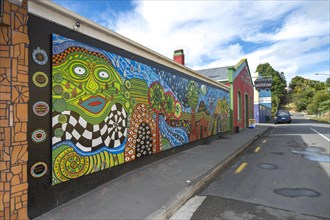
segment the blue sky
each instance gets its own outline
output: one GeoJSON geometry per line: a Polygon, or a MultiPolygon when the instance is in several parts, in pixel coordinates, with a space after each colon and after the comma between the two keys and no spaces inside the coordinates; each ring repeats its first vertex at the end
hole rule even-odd
{"type": "Polygon", "coordinates": [[[160,0],[136,1],[117,0],[113,1],[105,0],[52,0],[56,3],[141,44],[167,57],[172,58],[175,49],[184,49],[185,53],[186,65],[193,69],[200,69],[234,65],[238,63],[240,59],[247,57],[251,73],[255,72],[257,64],[269,62],[274,69],[280,72],[284,72],[288,83],[296,75],[311,79],[324,81],[328,75],[314,75],[317,73],[330,74],[330,1],[233,1],[210,0],[202,1],[164,1],[160,0]]]}

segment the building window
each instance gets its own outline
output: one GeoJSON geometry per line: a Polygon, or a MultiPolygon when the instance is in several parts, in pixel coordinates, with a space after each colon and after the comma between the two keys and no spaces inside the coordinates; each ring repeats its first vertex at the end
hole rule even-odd
{"type": "Polygon", "coordinates": [[[252,111],[253,113],[254,103],[252,101],[252,97],[250,97],[250,112],[249,110],[250,114],[250,119],[253,119],[254,115],[253,117],[252,111]]]}
{"type": "Polygon", "coordinates": [[[237,107],[237,117],[239,121],[242,117],[242,112],[241,114],[242,110],[241,112],[242,106],[241,92],[239,90],[238,94],[237,107]]]}

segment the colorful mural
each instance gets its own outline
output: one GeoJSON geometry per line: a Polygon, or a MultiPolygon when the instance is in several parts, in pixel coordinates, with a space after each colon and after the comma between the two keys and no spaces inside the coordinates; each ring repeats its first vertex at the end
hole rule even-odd
{"type": "Polygon", "coordinates": [[[229,130],[229,92],[208,85],[200,81],[190,79],[186,76],[172,73],[127,58],[57,35],[53,33],[52,48],[52,172],[52,184],[54,185],[146,156],[183,145],[190,142],[229,130]]]}

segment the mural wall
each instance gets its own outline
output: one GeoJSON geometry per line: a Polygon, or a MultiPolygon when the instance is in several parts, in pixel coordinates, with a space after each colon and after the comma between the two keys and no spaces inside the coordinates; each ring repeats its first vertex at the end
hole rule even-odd
{"type": "Polygon", "coordinates": [[[171,73],[160,69],[59,35],[53,34],[52,39],[52,185],[59,184],[86,175],[169,149],[178,147],[196,140],[221,133],[229,130],[229,91],[221,90],[185,76],[171,73]]]}

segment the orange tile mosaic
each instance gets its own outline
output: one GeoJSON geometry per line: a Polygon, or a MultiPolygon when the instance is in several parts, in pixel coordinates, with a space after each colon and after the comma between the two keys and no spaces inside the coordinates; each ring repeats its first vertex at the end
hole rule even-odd
{"type": "MultiPolygon", "coordinates": [[[[21,172],[22,176],[22,182],[27,182],[27,166],[28,165],[24,164],[22,166],[22,174],[21,172]]],[[[27,195],[24,196],[26,196],[26,200],[24,198],[23,201],[28,201],[27,200],[27,195]]],[[[25,194],[24,191],[23,194],[25,194]]]]}
{"type": "Polygon", "coordinates": [[[0,119],[6,119],[7,117],[7,109],[0,108],[0,119]]]}
{"type": "Polygon", "coordinates": [[[15,133],[14,137],[14,141],[17,142],[26,140],[26,134],[24,133],[15,133]]]}
{"type": "Polygon", "coordinates": [[[0,59],[1,67],[6,68],[11,67],[11,59],[10,58],[0,57],[0,59]]]}
{"type": "MultiPolygon", "coordinates": [[[[3,93],[5,92],[1,93],[1,100],[5,101],[6,100],[10,100],[11,98],[11,94],[9,93],[3,93]]],[[[2,84],[1,86],[3,86],[2,84]]]]}
{"type": "MultiPolygon", "coordinates": [[[[9,201],[9,197],[10,199],[9,194],[9,192],[5,192],[3,196],[3,201],[4,203],[8,203],[9,201]]],[[[3,206],[6,207],[6,205],[3,206]]],[[[6,191],[6,190],[5,189],[5,191],[6,191]]]]}
{"type": "Polygon", "coordinates": [[[27,102],[29,98],[28,79],[28,47],[29,41],[27,33],[28,28],[26,24],[28,19],[27,6],[27,0],[23,0],[23,4],[19,6],[9,2],[8,0],[4,0],[4,12],[3,16],[0,20],[1,27],[0,32],[0,98],[0,167],[1,172],[0,199],[0,219],[28,219],[27,210],[27,192],[28,188],[27,177],[27,162],[28,158],[27,145],[27,131],[28,111],[27,102]],[[13,118],[17,119],[14,122],[13,118]]]}
{"type": "Polygon", "coordinates": [[[19,7],[15,4],[11,4],[10,7],[11,11],[17,11],[19,7]]]}
{"type": "MultiPolygon", "coordinates": [[[[18,71],[21,75],[22,74],[28,75],[28,67],[23,65],[18,65],[18,71]]],[[[23,81],[26,82],[28,81],[23,81]]]]}
{"type": "Polygon", "coordinates": [[[14,193],[12,194],[12,198],[15,198],[21,196],[23,194],[22,191],[18,191],[20,192],[14,193]]]}
{"type": "Polygon", "coordinates": [[[12,31],[12,44],[15,45],[19,43],[24,43],[28,44],[29,42],[27,34],[16,31],[12,31]]]}
{"type": "Polygon", "coordinates": [[[21,32],[23,32],[23,30],[20,30],[18,29],[21,27],[25,24],[25,16],[23,14],[19,13],[14,13],[15,18],[14,19],[14,28],[12,29],[17,30],[18,30],[21,32]]]}
{"type": "Polygon", "coordinates": [[[11,180],[13,176],[14,175],[10,172],[8,172],[7,175],[6,179],[7,181],[11,181],[11,180]]]}
{"type": "MultiPolygon", "coordinates": [[[[29,91],[27,86],[17,85],[13,85],[12,88],[12,102],[17,103],[27,103],[29,96],[29,91]]],[[[26,78],[28,79],[27,75],[26,78]]]]}
{"type": "Polygon", "coordinates": [[[27,14],[27,10],[24,8],[20,7],[18,10],[18,12],[23,14],[27,14]]]}
{"type": "Polygon", "coordinates": [[[10,93],[11,91],[11,90],[10,86],[2,85],[0,88],[0,93],[10,93]]]}
{"type": "Polygon", "coordinates": [[[24,74],[20,74],[20,72],[17,77],[18,77],[18,81],[24,82],[28,82],[28,75],[24,74]]]}
{"type": "Polygon", "coordinates": [[[15,123],[14,129],[15,133],[17,133],[21,131],[21,123],[15,123]]]}
{"type": "Polygon", "coordinates": [[[5,45],[10,45],[10,36],[9,38],[10,32],[9,27],[3,26],[1,26],[0,32],[1,30],[0,39],[0,44],[5,45]]]}
{"type": "Polygon", "coordinates": [[[8,57],[9,55],[9,50],[0,50],[0,57],[8,57]]]}
{"type": "MultiPolygon", "coordinates": [[[[26,219],[27,217],[27,209],[26,208],[22,208],[18,210],[18,212],[17,219],[26,219]]],[[[24,207],[24,202],[23,205],[24,207]]]]}
{"type": "Polygon", "coordinates": [[[6,163],[4,162],[0,162],[0,171],[7,169],[6,168],[6,163]]]}
{"type": "MultiPolygon", "coordinates": [[[[27,66],[28,66],[28,59],[29,61],[28,56],[28,49],[27,45],[25,45],[24,52],[24,65],[27,66]]],[[[27,29],[26,27],[26,32],[24,29],[25,33],[27,33],[27,29]]]]}
{"type": "Polygon", "coordinates": [[[24,48],[24,44],[16,44],[18,45],[14,45],[13,50],[13,57],[16,58],[21,57],[19,58],[24,58],[24,54],[23,52],[24,48]]]}
{"type": "Polygon", "coordinates": [[[16,111],[15,112],[15,121],[20,122],[27,122],[28,118],[28,105],[26,104],[16,104],[15,107],[16,111]]]}
{"type": "Polygon", "coordinates": [[[18,191],[26,190],[28,186],[28,184],[26,183],[22,183],[24,184],[20,184],[12,186],[11,191],[11,193],[20,192],[18,191]]]}
{"type": "Polygon", "coordinates": [[[4,119],[1,120],[0,118],[0,127],[8,127],[9,125],[9,121],[6,119],[2,120],[4,119]]]}
{"type": "Polygon", "coordinates": [[[17,77],[17,66],[18,62],[17,59],[12,59],[12,64],[11,69],[12,73],[12,77],[15,78],[17,77]]]}

